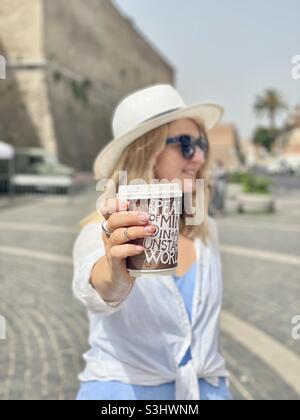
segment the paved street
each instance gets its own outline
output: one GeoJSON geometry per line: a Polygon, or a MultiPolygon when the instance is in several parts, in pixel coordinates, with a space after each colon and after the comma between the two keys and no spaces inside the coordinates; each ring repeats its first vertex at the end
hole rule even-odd
{"type": "MultiPolygon", "coordinates": [[[[78,387],[77,376],[83,365],[81,354],[87,349],[87,325],[85,311],[73,298],[71,291],[72,269],[71,250],[78,231],[78,221],[94,208],[96,195],[92,191],[77,197],[37,197],[20,201],[10,208],[8,204],[0,207],[0,314],[7,319],[7,340],[0,340],[0,399],[74,399],[78,387]]],[[[292,317],[300,313],[300,195],[291,192],[278,198],[277,213],[271,216],[231,215],[218,220],[221,241],[224,273],[224,312],[222,320],[222,350],[226,358],[231,376],[232,388],[236,399],[300,399],[300,342],[292,339],[292,317]]]]}

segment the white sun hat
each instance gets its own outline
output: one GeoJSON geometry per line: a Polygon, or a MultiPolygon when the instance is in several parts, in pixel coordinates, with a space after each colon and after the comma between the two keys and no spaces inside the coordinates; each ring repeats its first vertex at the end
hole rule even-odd
{"type": "Polygon", "coordinates": [[[119,103],[114,112],[112,122],[112,127],[114,139],[104,147],[94,162],[94,173],[96,179],[105,178],[109,178],[113,171],[124,150],[134,141],[145,134],[161,126],[179,119],[189,118],[194,120],[201,125],[208,131],[218,123],[224,112],[221,106],[214,104],[199,104],[187,106],[180,95],[175,88],[170,85],[165,84],[161,85],[155,85],[133,93],[128,96],[119,103]]]}

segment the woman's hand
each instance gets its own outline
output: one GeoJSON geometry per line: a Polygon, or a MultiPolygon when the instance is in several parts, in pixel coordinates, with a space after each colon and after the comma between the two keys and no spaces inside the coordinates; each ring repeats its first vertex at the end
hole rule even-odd
{"type": "Polygon", "coordinates": [[[137,245],[131,244],[124,234],[126,229],[131,240],[142,239],[153,235],[156,230],[155,226],[149,224],[149,214],[136,211],[127,211],[128,207],[128,202],[122,202],[116,198],[108,201],[106,206],[101,205],[101,212],[106,220],[106,227],[111,233],[109,238],[103,231],[102,236],[105,247],[106,255],[95,265],[92,276],[91,282],[94,287],[107,302],[116,302],[122,300],[128,296],[134,284],[135,278],[130,276],[126,264],[126,258],[132,256],[138,255],[144,252],[144,247],[137,245]]]}

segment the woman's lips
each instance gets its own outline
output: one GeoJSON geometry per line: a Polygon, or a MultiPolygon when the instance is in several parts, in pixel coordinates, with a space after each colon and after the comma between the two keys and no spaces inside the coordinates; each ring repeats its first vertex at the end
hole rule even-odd
{"type": "Polygon", "coordinates": [[[195,177],[197,172],[193,170],[184,170],[183,173],[188,175],[192,177],[195,177]]]}

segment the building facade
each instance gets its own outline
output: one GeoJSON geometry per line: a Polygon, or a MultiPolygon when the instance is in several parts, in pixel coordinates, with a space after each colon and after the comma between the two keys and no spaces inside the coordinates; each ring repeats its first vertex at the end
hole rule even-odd
{"type": "Polygon", "coordinates": [[[292,157],[294,156],[300,159],[300,104],[291,111],[286,121],[285,127],[282,131],[278,136],[275,142],[273,150],[277,156],[288,156],[292,157]]]}
{"type": "Polygon", "coordinates": [[[174,69],[136,28],[131,20],[125,17],[111,0],[0,0],[0,54],[7,60],[6,79],[0,81],[0,139],[15,146],[33,146],[42,147],[52,153],[56,153],[62,162],[72,166],[79,170],[90,171],[95,157],[104,145],[111,140],[112,135],[110,122],[112,111],[121,98],[130,92],[145,86],[157,83],[175,83],[174,69]]]}
{"type": "Polygon", "coordinates": [[[246,163],[243,148],[236,127],[232,124],[219,124],[209,132],[209,138],[211,146],[212,163],[215,164],[219,161],[223,163],[225,169],[229,172],[233,172],[242,168],[245,163],[246,163]]]}

